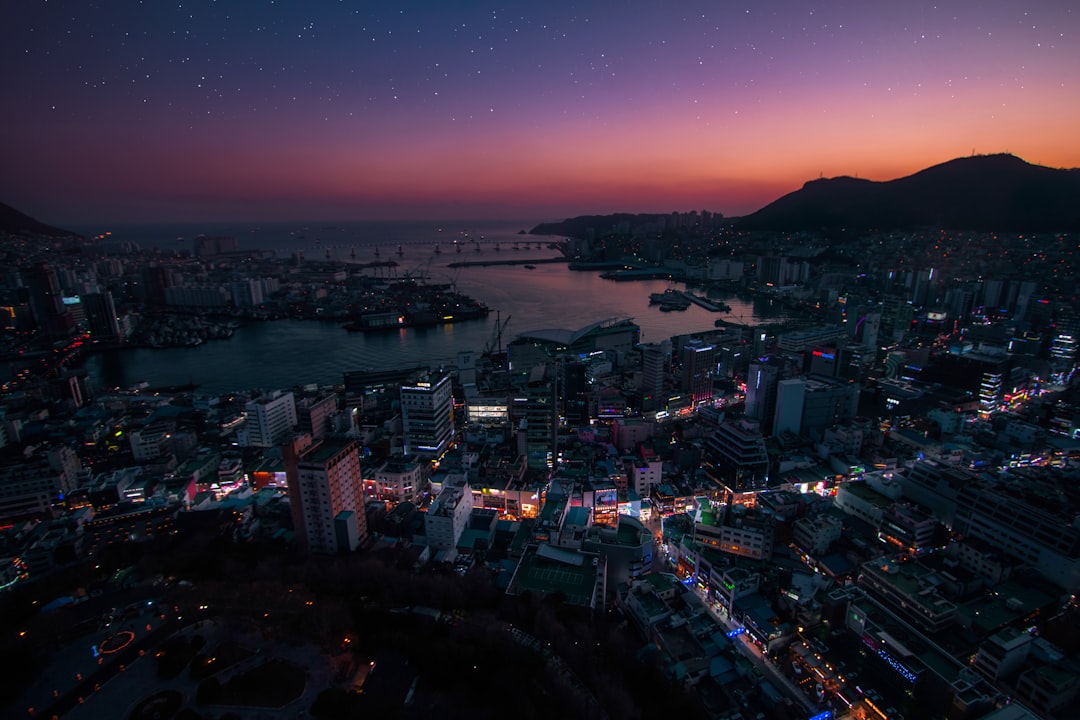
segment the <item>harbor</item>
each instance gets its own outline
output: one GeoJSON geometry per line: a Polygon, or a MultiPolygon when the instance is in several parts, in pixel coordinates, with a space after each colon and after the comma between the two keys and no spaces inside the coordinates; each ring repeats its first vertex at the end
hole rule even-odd
{"type": "Polygon", "coordinates": [[[682,311],[688,309],[692,303],[710,312],[729,312],[733,309],[725,303],[718,301],[714,301],[687,291],[681,291],[673,289],[668,289],[661,293],[650,293],[650,305],[658,305],[661,312],[682,311]]]}

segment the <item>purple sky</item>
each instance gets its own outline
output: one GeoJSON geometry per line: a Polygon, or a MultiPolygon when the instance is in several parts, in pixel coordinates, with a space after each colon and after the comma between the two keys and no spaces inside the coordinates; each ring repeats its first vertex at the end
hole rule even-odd
{"type": "Polygon", "coordinates": [[[1080,166],[1080,12],[1069,2],[753,2],[448,3],[376,2],[83,2],[26,0],[6,14],[0,45],[4,107],[0,200],[49,223],[468,218],[556,219],[576,214],[708,209],[734,215],[750,212],[820,174],[889,179],[962,155],[1008,151],[1041,165],[1080,166]]]}

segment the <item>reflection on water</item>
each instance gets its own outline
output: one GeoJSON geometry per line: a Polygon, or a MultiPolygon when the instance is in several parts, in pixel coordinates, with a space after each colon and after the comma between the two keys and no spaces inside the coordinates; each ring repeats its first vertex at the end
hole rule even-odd
{"type": "MultiPolygon", "coordinates": [[[[341,383],[345,371],[419,365],[452,365],[459,351],[478,351],[493,344],[497,319],[510,320],[501,341],[508,343],[517,333],[548,328],[577,329],[606,319],[631,317],[640,325],[645,342],[659,341],[675,335],[712,329],[717,318],[751,325],[780,316],[781,308],[733,297],[725,298],[731,313],[711,313],[693,304],[686,312],[660,312],[657,306],[649,306],[649,294],[671,287],[667,281],[613,282],[590,272],[572,272],[563,264],[541,264],[530,270],[521,265],[455,268],[446,267],[457,258],[428,248],[423,272],[433,282],[453,282],[458,290],[483,302],[495,311],[486,319],[441,326],[365,333],[348,333],[335,323],[289,320],[253,323],[239,329],[230,340],[213,340],[192,348],[118,350],[92,356],[85,364],[96,387],[129,386],[144,380],[154,387],[197,382],[203,391],[216,392],[254,388],[274,389],[309,383],[328,384],[341,383]]],[[[538,250],[516,252],[512,259],[552,257],[553,250],[538,250]]],[[[515,251],[503,249],[502,260],[515,251]]]]}

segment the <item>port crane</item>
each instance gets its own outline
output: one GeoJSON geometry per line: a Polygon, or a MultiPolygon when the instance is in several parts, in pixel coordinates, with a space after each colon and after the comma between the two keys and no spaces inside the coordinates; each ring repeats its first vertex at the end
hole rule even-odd
{"type": "Polygon", "coordinates": [[[498,311],[495,325],[491,336],[483,349],[483,355],[496,356],[503,354],[502,335],[509,323],[512,315],[508,315],[505,320],[500,321],[500,316],[498,311]]]}

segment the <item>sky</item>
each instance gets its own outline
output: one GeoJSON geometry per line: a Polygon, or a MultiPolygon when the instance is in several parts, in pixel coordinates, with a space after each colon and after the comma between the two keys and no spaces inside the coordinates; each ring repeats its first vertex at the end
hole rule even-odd
{"type": "Polygon", "coordinates": [[[7,6],[0,28],[0,200],[47,223],[405,219],[558,219],[580,214],[706,209],[732,216],[749,213],[814,178],[847,175],[886,181],[962,155],[1005,152],[1052,167],[1080,167],[1080,6],[1070,0],[849,1],[709,0],[516,3],[369,1],[24,0],[7,6]]]}

